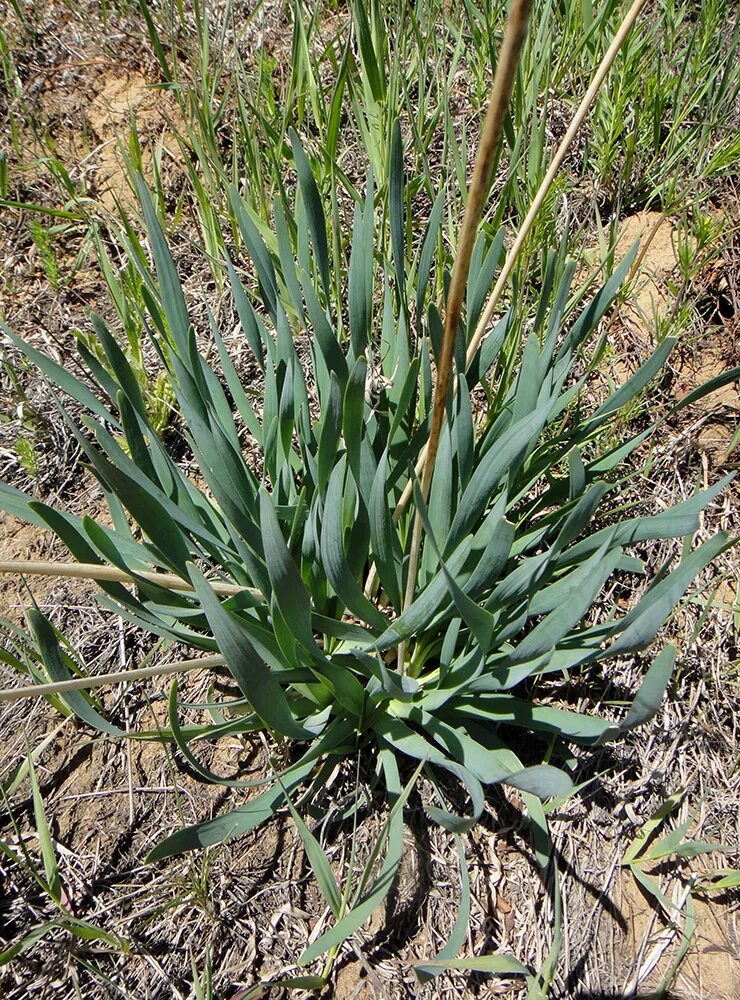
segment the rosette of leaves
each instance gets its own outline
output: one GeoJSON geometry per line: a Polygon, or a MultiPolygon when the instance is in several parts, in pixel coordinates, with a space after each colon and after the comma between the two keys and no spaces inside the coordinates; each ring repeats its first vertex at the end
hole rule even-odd
{"type": "MultiPolygon", "coordinates": [[[[142,268],[148,327],[207,490],[187,478],[154,432],[138,380],[116,339],[99,318],[91,320],[107,365],[79,341],[80,355],[97,392],[10,332],[6,334],[65,396],[88,411],[75,433],[107,501],[111,526],[53,508],[4,484],[0,502],[5,511],[53,530],[79,562],[114,566],[135,583],[101,582],[103,604],[157,637],[221,656],[244,697],[214,704],[212,725],[185,726],[175,682],[170,699],[171,737],[203,777],[237,787],[251,784],[218,776],[199,762],[193,738],[263,730],[292,748],[280,773],[267,775],[235,810],[172,833],[151,851],[151,861],[224,841],[253,829],[288,806],[309,848],[309,856],[337,920],[302,956],[309,962],[358,927],[390,889],[402,853],[403,804],[422,771],[434,796],[424,803],[429,816],[458,836],[483,813],[486,787],[504,782],[523,791],[529,803],[570,792],[567,744],[598,745],[651,718],[664,695],[676,653],[670,645],[658,651],[629,710],[619,722],[537,701],[534,684],[646,650],[694,578],[729,543],[721,533],[661,568],[626,614],[602,596],[615,576],[645,571],[632,547],[693,534],[701,512],[728,480],[654,516],[618,517],[625,461],[656,425],[622,441],[614,438],[621,414],[661,370],[673,344],[666,339],[630,379],[594,408],[587,407],[585,353],[630,271],[634,250],[588,301],[571,287],[576,268],[563,251],[546,255],[535,315],[522,315],[516,296],[468,364],[464,355],[502,256],[504,234],[481,233],[473,257],[453,383],[428,503],[422,502],[415,471],[427,437],[435,363],[443,331],[430,273],[443,211],[442,194],[432,208],[424,236],[408,267],[401,137],[396,127],[389,152],[390,184],[383,197],[388,225],[378,225],[373,179],[355,203],[350,261],[332,259],[320,192],[301,144],[291,136],[298,181],[294,219],[277,210],[271,246],[263,241],[236,189],[231,190],[232,211],[255,272],[258,292],[245,287],[230,259],[224,263],[244,337],[260,375],[254,386],[243,387],[215,322],[210,332],[219,363],[208,364],[195,333],[172,257],[146,190],[140,192],[156,274],[142,268]],[[348,901],[293,803],[310,801],[337,760],[364,748],[375,756],[392,811],[374,857],[380,869],[348,901]],[[413,601],[402,609],[411,525],[418,509],[424,521],[424,541],[413,601]],[[541,745],[542,761],[524,763],[516,750],[541,745]],[[151,580],[153,568],[182,582],[151,580]],[[408,650],[405,664],[396,663],[399,645],[408,650]],[[410,763],[414,777],[404,786],[401,776],[410,763]],[[410,503],[398,505],[410,482],[410,503]],[[299,354],[296,332],[307,332],[299,354]],[[526,740],[504,738],[520,729],[526,740]]],[[[54,678],[67,670],[38,614],[35,634],[54,678]]],[[[64,698],[88,722],[113,731],[83,694],[64,698]]],[[[459,923],[453,950],[463,942],[459,923]]]]}

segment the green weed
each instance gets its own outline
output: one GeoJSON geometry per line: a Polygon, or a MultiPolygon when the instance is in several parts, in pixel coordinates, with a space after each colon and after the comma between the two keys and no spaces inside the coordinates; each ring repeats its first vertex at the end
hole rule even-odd
{"type": "MultiPolygon", "coordinates": [[[[356,215],[349,275],[349,322],[335,296],[326,216],[302,146],[293,134],[299,247],[304,257],[273,259],[235,190],[232,207],[259,278],[260,313],[227,260],[228,277],[261,388],[259,410],[240,384],[216,325],[211,332],[232,404],[196,343],[177,275],[148,193],[139,185],[159,282],[141,286],[156,346],[211,496],[201,493],[171,460],[151,425],[134,370],[101,319],[93,324],[109,365],[89,367],[101,394],[94,397],[76,378],[6,330],[10,339],[62,389],[93,413],[84,423],[97,443],[73,429],[92,468],[104,483],[114,527],[56,512],[8,487],[0,487],[0,504],[11,513],[55,529],[79,561],[111,564],[138,584],[134,595],[119,583],[102,583],[105,604],[157,635],[222,655],[252,710],[232,715],[228,701],[216,704],[220,719],[206,733],[266,731],[301,748],[298,759],[281,767],[277,782],[231,813],[174,833],[151,852],[151,861],[241,835],[272,816],[289,799],[311,800],[327,765],[362,748],[377,755],[392,810],[374,871],[335,922],[301,957],[306,964],[328,952],[360,926],[389,890],[402,852],[402,804],[418,783],[400,783],[405,760],[416,762],[432,784],[424,806],[430,818],[460,835],[482,815],[485,786],[504,781],[539,799],[566,796],[573,783],[557,749],[567,741],[594,746],[648,720],[660,704],[676,655],[669,645],[657,654],[628,714],[620,723],[532,701],[533,681],[646,649],[696,574],[729,544],[724,534],[710,539],[653,582],[630,612],[587,621],[589,609],[613,574],[644,569],[625,546],[694,532],[700,513],[727,481],[659,515],[613,521],[621,481],[604,479],[645,436],[644,432],[584,461],[583,451],[660,370],[673,344],[665,340],[632,378],[595,410],[564,422],[560,417],[583,383],[568,376],[629,272],[634,250],[587,306],[568,315],[574,264],[552,253],[547,260],[541,302],[518,362],[510,362],[525,319],[512,310],[459,370],[427,503],[412,473],[427,438],[431,409],[431,363],[440,350],[441,323],[421,267],[416,292],[426,318],[417,334],[410,323],[400,215],[393,216],[389,243],[373,245],[375,198],[372,178],[356,215]],[[426,531],[411,606],[403,607],[412,523],[418,512],[426,531]],[[541,762],[525,763],[503,736],[502,725],[539,734],[541,762]],[[304,309],[311,335],[309,359],[299,360],[285,306],[304,309]],[[261,450],[259,468],[245,462],[232,407],[261,450]],[[476,386],[485,386],[491,402],[478,433],[469,401],[476,386]],[[174,587],[140,575],[150,565],[182,579],[174,587]],[[383,308],[375,314],[376,260],[383,261],[383,308]],[[413,500],[394,519],[393,512],[408,484],[413,500]],[[234,583],[237,592],[221,602],[217,581],[234,583]],[[374,563],[378,586],[367,576],[374,563]]],[[[200,764],[185,728],[175,684],[170,699],[170,734],[193,767],[210,780],[223,780],[200,764]]],[[[53,634],[35,614],[35,637],[51,678],[68,676],[53,634]]],[[[462,349],[474,326],[477,281],[488,283],[483,255],[472,274],[462,349]]],[[[61,697],[90,724],[111,729],[80,693],[61,697]]],[[[392,155],[391,205],[403,204],[403,163],[392,155]]]]}

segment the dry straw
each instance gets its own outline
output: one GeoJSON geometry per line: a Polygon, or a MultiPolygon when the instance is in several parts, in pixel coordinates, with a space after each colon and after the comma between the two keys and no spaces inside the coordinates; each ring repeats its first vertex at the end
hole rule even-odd
{"type": "MultiPolygon", "coordinates": [[[[576,136],[587,118],[590,109],[619,51],[647,1],[635,0],[622,22],[593,77],[591,82],[556,152],[515,240],[507,254],[503,267],[485,306],[467,349],[466,366],[471,363],[486,333],[497,306],[537,215],[545,200],[555,178],[576,136]]],[[[413,484],[409,483],[404,490],[394,513],[394,520],[398,520],[408,505],[413,489],[413,484]]],[[[420,454],[416,470],[418,474],[425,467],[429,445],[420,454]]]]}
{"type": "MultiPolygon", "coordinates": [[[[526,35],[533,0],[514,0],[508,16],[486,116],[481,135],[459,238],[446,307],[444,332],[438,365],[431,426],[425,451],[421,485],[422,497],[426,500],[430,487],[444,420],[456,338],[463,306],[468,272],[479,224],[503,130],[503,125],[513,86],[517,67],[526,35]]],[[[421,542],[421,517],[418,511],[414,522],[404,607],[408,608],[413,601],[421,542]]],[[[404,669],[404,651],[402,643],[399,647],[399,669],[404,669]]]]}

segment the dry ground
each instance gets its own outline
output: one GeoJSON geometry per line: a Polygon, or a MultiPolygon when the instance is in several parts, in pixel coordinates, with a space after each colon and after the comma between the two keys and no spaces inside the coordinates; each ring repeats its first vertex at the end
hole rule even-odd
{"type": "MultiPolygon", "coordinates": [[[[130,943],[128,954],[55,931],[0,972],[2,994],[12,1000],[57,996],[159,998],[194,998],[193,972],[213,963],[215,995],[235,998],[260,978],[289,966],[327,918],[291,822],[280,820],[220,850],[148,867],[141,862],[148,849],[172,829],[231,807],[246,794],[206,785],[171,750],[153,742],[119,742],[99,737],[42,702],[4,707],[0,715],[0,771],[7,775],[51,731],[37,767],[69,913],[99,925],[130,943]]],[[[738,862],[737,855],[664,865],[655,873],[678,907],[673,921],[651,904],[619,859],[637,830],[668,795],[685,789],[679,817],[697,816],[693,834],[738,848],[738,560],[730,552],[702,579],[697,595],[667,627],[680,648],[680,667],[669,698],[650,727],[616,746],[581,756],[581,775],[595,779],[556,814],[553,825],[564,903],[563,954],[551,995],[579,1000],[647,995],[671,966],[681,941],[690,871],[738,862]]],[[[42,4],[39,39],[21,64],[22,102],[10,97],[8,109],[24,124],[10,161],[16,200],[59,205],[60,195],[40,161],[39,138],[52,136],[58,157],[106,210],[127,197],[115,142],[134,113],[149,157],[159,147],[171,190],[180,184],[171,104],[147,85],[156,78],[154,63],[142,53],[135,23],[117,15],[104,30],[97,5],[86,3],[75,16],[66,5],[42,4]]],[[[421,988],[412,975],[411,962],[433,955],[454,919],[458,879],[450,837],[427,824],[417,802],[411,804],[404,868],[386,910],[377,913],[341,956],[332,995],[336,998],[519,997],[521,986],[498,978],[447,976],[421,988]]],[[[473,902],[466,953],[504,949],[539,967],[550,946],[552,911],[533,858],[522,801],[511,791],[492,794],[483,826],[468,839],[473,902]]],[[[86,327],[86,309],[112,312],[83,230],[71,224],[55,243],[60,278],[55,284],[29,231],[31,214],[2,210],[0,312],[15,330],[71,364],[71,330],[86,327]]],[[[76,448],[57,419],[47,388],[8,351],[3,362],[0,467],[4,479],[78,512],[96,510],[96,487],[76,464],[76,448]],[[33,441],[35,467],[29,472],[18,460],[17,437],[33,441]]],[[[738,420],[738,400],[731,387],[666,427],[653,447],[654,465],[638,496],[647,511],[675,501],[736,466],[738,456],[727,451],[738,420]]],[[[701,307],[699,320],[664,378],[656,405],[665,405],[740,358],[737,312],[740,245],[736,236],[691,292],[701,307]]],[[[18,624],[30,594],[72,638],[89,669],[106,670],[137,661],[149,650],[144,639],[97,607],[92,587],[32,579],[2,583],[3,614],[18,624]]],[[[740,933],[737,895],[695,899],[697,931],[671,991],[675,999],[735,1000],[740,982],[740,933]]],[[[657,311],[672,309],[675,266],[670,218],[656,232],[634,296],[610,322],[606,377],[622,381],[648,349],[657,311]]],[[[0,859],[0,941],[8,943],[54,915],[54,908],[22,867],[0,859]]],[[[167,689],[157,684],[136,684],[105,693],[104,706],[129,729],[151,728],[165,718],[167,689]]],[[[203,751],[214,770],[247,778],[261,774],[268,750],[259,742],[226,741],[203,751]]],[[[27,782],[2,808],[0,838],[39,857],[27,782]]],[[[57,542],[5,516],[0,527],[0,558],[61,556],[57,542]]],[[[700,534],[738,529],[738,489],[730,490],[706,513],[700,534]]],[[[376,838],[382,818],[374,808],[368,773],[360,769],[366,798],[358,834],[361,854],[376,838]]],[[[604,702],[635,688],[642,664],[636,662],[623,676],[601,678],[604,702]]],[[[354,794],[354,775],[340,770],[331,778],[326,797],[337,809],[354,794]]],[[[336,870],[345,875],[347,843],[332,820],[323,831],[336,870]]],[[[649,214],[625,221],[626,242],[658,221],[649,214]]],[[[185,693],[195,702],[206,698],[207,680],[192,678],[185,693]]],[[[572,701],[599,708],[585,692],[573,690],[572,701]]],[[[197,301],[197,274],[188,289],[197,301]]],[[[669,547],[650,555],[656,565],[669,547]]],[[[3,685],[16,680],[4,669],[3,685]]]]}

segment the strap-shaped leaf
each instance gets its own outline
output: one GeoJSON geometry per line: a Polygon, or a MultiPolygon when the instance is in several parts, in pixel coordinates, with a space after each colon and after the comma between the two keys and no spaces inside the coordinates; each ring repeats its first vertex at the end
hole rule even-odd
{"type": "Polygon", "coordinates": [[[467,383],[463,375],[459,375],[454,425],[455,445],[455,454],[457,463],[458,479],[458,491],[464,490],[468,483],[472,474],[474,462],[474,445],[475,433],[470,395],[467,389],[467,383]]]}
{"type": "Polygon", "coordinates": [[[331,301],[331,288],[329,259],[325,217],[317,184],[298,136],[293,129],[289,129],[289,138],[293,151],[301,194],[305,208],[319,274],[327,300],[331,301]]]}
{"type": "MultiPolygon", "coordinates": [[[[173,505],[161,493],[154,484],[145,480],[139,472],[130,476],[107,460],[98,449],[89,448],[87,453],[96,472],[108,486],[114,490],[144,532],[154,544],[164,563],[182,576],[185,572],[185,565],[190,556],[190,545],[182,528],[170,515],[168,508],[173,505]]],[[[97,426],[94,431],[104,439],[108,434],[97,426]]]]}
{"type": "MultiPolygon", "coordinates": [[[[293,804],[290,795],[285,791],[285,799],[295,825],[304,847],[310,868],[314,875],[324,898],[329,905],[335,917],[339,917],[342,906],[342,899],[339,887],[327,856],[317,839],[308,827],[293,804]]],[[[319,988],[323,987],[324,981],[319,977],[319,988]]]]}
{"type": "Polygon", "coordinates": [[[420,334],[424,316],[424,303],[429,281],[431,266],[438,238],[444,203],[445,192],[443,187],[437,195],[428,218],[417,267],[416,284],[416,299],[415,308],[417,332],[420,334]]]}
{"type": "Polygon", "coordinates": [[[217,642],[231,672],[251,706],[268,727],[281,734],[296,739],[306,739],[309,735],[303,725],[296,721],[290,709],[286,696],[269,667],[257,653],[240,618],[223,607],[203,574],[191,562],[188,566],[189,575],[217,642]]]}
{"type": "Polygon", "coordinates": [[[671,416],[688,406],[725,386],[736,382],[740,382],[740,365],[721,373],[713,377],[680,399],[678,403],[674,404],[666,415],[671,416]]]}
{"type": "Polygon", "coordinates": [[[99,417],[117,428],[120,426],[117,420],[96,396],[79,380],[59,364],[27,343],[15,334],[0,320],[0,329],[8,339],[46,375],[52,383],[99,417]]]}
{"type": "Polygon", "coordinates": [[[557,566],[568,565],[579,562],[601,546],[606,538],[612,533],[614,546],[623,546],[645,541],[663,538],[683,537],[695,532],[699,525],[699,515],[734,477],[734,473],[725,477],[709,489],[698,493],[686,500],[656,515],[634,518],[596,532],[562,552],[556,559],[557,566]]]}
{"type": "Polygon", "coordinates": [[[402,391],[410,364],[408,327],[404,311],[398,317],[394,311],[392,298],[388,276],[384,277],[384,295],[380,353],[384,376],[392,382],[387,391],[389,397],[394,403],[402,391]]]}
{"type": "MultiPolygon", "coordinates": [[[[447,581],[444,573],[440,571],[408,608],[384,631],[376,643],[376,648],[381,651],[385,650],[417,634],[428,626],[433,617],[443,608],[451,604],[447,581]]],[[[454,575],[460,572],[470,552],[470,538],[465,538],[446,562],[449,573],[454,575]]]]}
{"type": "Polygon", "coordinates": [[[353,0],[353,21],[356,27],[358,39],[362,70],[366,78],[374,101],[380,103],[384,98],[387,86],[384,72],[380,70],[379,60],[376,54],[371,30],[364,0],[353,0]]]}
{"type": "Polygon", "coordinates": [[[437,806],[425,805],[425,810],[432,820],[454,833],[462,833],[472,828],[479,819],[484,807],[484,797],[480,781],[471,770],[439,750],[423,736],[416,733],[402,720],[387,714],[376,720],[372,728],[390,745],[404,754],[424,763],[434,765],[452,774],[461,781],[470,795],[472,808],[471,815],[463,817],[437,806]]]}
{"type": "Polygon", "coordinates": [[[262,428],[255,414],[254,410],[241,382],[217,326],[214,322],[211,327],[214,340],[218,351],[220,365],[233,400],[248,430],[258,443],[262,440],[262,428]]]}
{"type": "MultiPolygon", "coordinates": [[[[485,806],[485,798],[481,783],[467,768],[453,761],[448,761],[442,765],[437,765],[457,778],[463,785],[471,800],[471,810],[469,815],[461,815],[443,807],[425,804],[424,808],[429,818],[453,834],[461,834],[469,831],[477,824],[485,806]]],[[[430,764],[426,769],[428,773],[433,770],[430,764]]]]}
{"type": "Polygon", "coordinates": [[[421,725],[433,738],[435,742],[467,768],[484,784],[495,784],[503,781],[521,766],[512,751],[490,749],[478,743],[460,726],[454,727],[427,713],[422,713],[421,725]]]}
{"type": "MultiPolygon", "coordinates": [[[[563,265],[560,279],[548,320],[546,337],[542,355],[542,368],[540,374],[540,380],[544,380],[546,370],[551,364],[555,346],[561,330],[563,318],[570,295],[570,288],[578,265],[575,260],[565,260],[563,265]]],[[[567,251],[567,241],[562,241],[562,248],[567,251]]]]}
{"type": "Polygon", "coordinates": [[[627,714],[621,723],[606,730],[599,741],[603,743],[645,723],[654,717],[659,708],[671,677],[675,663],[677,650],[674,645],[666,645],[654,659],[645,676],[627,714]]]}
{"type": "Polygon", "coordinates": [[[547,417],[549,404],[541,407],[510,428],[479,462],[462,497],[453,521],[445,550],[446,555],[463,535],[470,531],[483,516],[494,493],[506,475],[511,472],[513,462],[532,441],[539,436],[547,417]]]}
{"type": "Polygon", "coordinates": [[[721,532],[705,542],[682,561],[676,569],[649,589],[640,600],[636,607],[627,614],[621,623],[623,630],[619,638],[604,651],[603,656],[609,658],[643,649],[651,643],[659,629],[699,572],[707,566],[728,544],[727,533],[721,532]]]}
{"type": "Polygon", "coordinates": [[[388,454],[386,449],[378,465],[371,491],[369,510],[371,545],[381,584],[395,609],[400,611],[402,601],[400,576],[401,554],[397,534],[391,517],[387,487],[388,454]]]}
{"type": "Polygon", "coordinates": [[[387,623],[382,613],[365,597],[349,567],[344,548],[344,526],[343,519],[344,493],[346,474],[346,461],[343,457],[335,467],[331,475],[326,497],[321,535],[321,553],[323,565],[330,583],[341,600],[351,611],[374,628],[384,629],[387,623]]]}
{"type": "Polygon", "coordinates": [[[515,536],[515,527],[504,517],[507,506],[507,495],[505,491],[500,496],[487,516],[474,538],[474,549],[483,551],[464,587],[464,591],[473,597],[484,588],[488,588],[496,581],[507,562],[515,536]]]}
{"type": "Polygon", "coordinates": [[[584,491],[586,484],[586,470],[583,461],[580,449],[576,446],[568,453],[568,466],[569,470],[568,489],[568,499],[573,500],[580,496],[584,491]]]}
{"type": "Polygon", "coordinates": [[[548,764],[541,764],[523,768],[510,774],[504,782],[541,799],[566,796],[573,790],[573,782],[569,775],[561,769],[548,764]]]}
{"type": "Polygon", "coordinates": [[[395,400],[391,425],[388,436],[388,440],[391,447],[397,444],[399,437],[406,441],[408,436],[403,433],[403,427],[412,427],[414,420],[415,399],[418,387],[421,359],[418,355],[412,361],[406,373],[401,390],[395,400]]]}
{"type": "MultiPolygon", "coordinates": [[[[273,776],[269,776],[248,780],[230,779],[216,773],[204,766],[191,749],[187,731],[180,725],[179,718],[178,683],[176,679],[171,686],[168,702],[168,717],[173,738],[178,748],[193,769],[206,781],[229,788],[247,788],[259,786],[271,782],[273,776]]],[[[216,726],[205,728],[208,735],[214,738],[219,734],[218,730],[233,731],[228,728],[230,724],[220,727],[216,726]]]]}
{"type": "Polygon", "coordinates": [[[479,237],[480,249],[471,262],[468,282],[466,326],[471,335],[476,326],[502,255],[505,233],[505,227],[500,227],[484,258],[482,252],[486,237],[483,231],[479,237]]]}
{"type": "Polygon", "coordinates": [[[145,221],[158,281],[160,297],[173,343],[181,357],[187,357],[190,322],[182,288],[171,253],[155,211],[150,194],[141,176],[136,174],[135,182],[145,221]]]}
{"type": "MultiPolygon", "coordinates": [[[[63,662],[56,633],[48,619],[37,608],[30,608],[27,613],[29,624],[38,648],[39,653],[51,681],[58,682],[69,680],[73,676],[63,662]]],[[[117,737],[125,737],[126,733],[118,727],[110,723],[95,709],[82,691],[66,691],[59,695],[76,716],[98,731],[117,737]]]]}
{"type": "Polygon", "coordinates": [[[317,454],[317,472],[318,480],[317,484],[321,495],[325,494],[332,468],[334,467],[341,437],[342,419],[342,393],[336,373],[331,371],[328,398],[324,405],[317,454]]]}
{"type": "Polygon", "coordinates": [[[356,203],[354,211],[354,232],[350,259],[348,285],[348,304],[352,351],[357,358],[364,352],[371,334],[373,277],[374,193],[374,181],[371,169],[368,175],[364,213],[356,203]]]}
{"type": "MultiPolygon", "coordinates": [[[[613,555],[601,562],[593,556],[553,582],[535,592],[529,602],[528,613],[530,617],[546,615],[558,609],[564,608],[573,597],[573,592],[580,587],[579,581],[587,581],[591,590],[591,582],[597,595],[608,578],[622,563],[621,549],[616,549],[613,555]],[[590,583],[583,566],[589,566],[592,579],[590,583]]],[[[601,552],[608,550],[609,544],[608,539],[602,547],[601,552]]]]}
{"type": "Polygon", "coordinates": [[[564,342],[556,356],[555,378],[561,377],[562,373],[568,369],[572,356],[582,342],[595,328],[614,300],[628,274],[637,253],[639,243],[635,242],[614,271],[588,305],[584,308],[566,336],[564,342]]]}
{"type": "Polygon", "coordinates": [[[162,486],[154,466],[150,449],[141,429],[142,421],[140,416],[136,411],[123,391],[119,390],[115,398],[117,403],[124,433],[130,454],[134,463],[141,469],[142,473],[158,487],[162,486]]]}
{"type": "Polygon", "coordinates": [[[227,250],[224,249],[225,259],[233,298],[239,319],[241,327],[254,358],[262,370],[264,370],[263,346],[264,340],[261,331],[261,325],[247,297],[242,284],[237,275],[227,250]]]}
{"type": "Polygon", "coordinates": [[[423,499],[419,482],[417,478],[414,482],[414,496],[417,509],[426,533],[427,552],[432,553],[437,564],[446,581],[450,594],[458,612],[470,629],[484,654],[490,650],[493,634],[497,619],[488,611],[477,604],[464,593],[445,563],[436,540],[437,533],[423,499]]]}
{"type": "Polygon", "coordinates": [[[306,965],[331,948],[337,947],[360,927],[387,896],[394,882],[403,855],[403,808],[418,776],[418,768],[404,789],[402,789],[395,757],[389,749],[381,747],[380,758],[384,773],[386,787],[392,806],[388,820],[377,840],[365,869],[360,886],[361,892],[346,915],[308,947],[299,958],[299,965],[306,965]],[[386,853],[375,879],[368,889],[367,883],[381,851],[387,845],[386,853]]]}
{"type": "MultiPolygon", "coordinates": [[[[236,187],[232,184],[228,189],[230,203],[240,232],[256,270],[261,294],[265,305],[274,322],[276,323],[279,297],[275,272],[271,256],[256,226],[252,220],[245,204],[236,187]]],[[[246,327],[243,331],[248,334],[246,327]]],[[[227,267],[231,264],[227,260],[227,267]]]]}
{"type": "Polygon", "coordinates": [[[516,315],[513,307],[507,311],[490,332],[483,340],[480,348],[466,369],[465,378],[470,389],[483,380],[496,360],[502,348],[514,326],[516,315]]]}
{"type": "MultiPolygon", "coordinates": [[[[55,509],[39,501],[30,500],[22,507],[18,506],[16,516],[23,520],[52,530],[63,542],[78,562],[89,563],[100,562],[99,555],[85,537],[82,518],[55,509]]],[[[126,559],[128,565],[141,569],[156,561],[146,547],[111,528],[100,526],[100,530],[105,533],[122,558],[126,559]]],[[[0,498],[3,508],[13,513],[14,508],[8,505],[4,491],[12,488],[0,485],[0,498]]],[[[106,592],[113,593],[109,588],[120,588],[120,584],[105,584],[106,592]]],[[[164,566],[164,562],[157,565],[164,566]]]]}
{"type": "Polygon", "coordinates": [[[299,572],[285,542],[271,499],[263,488],[259,493],[260,509],[260,524],[264,548],[265,561],[274,597],[283,616],[298,640],[308,649],[313,648],[314,644],[311,616],[311,601],[299,572]]]}
{"type": "Polygon", "coordinates": [[[546,653],[550,653],[569,631],[579,623],[593,603],[604,582],[603,572],[610,576],[620,558],[620,550],[610,551],[608,541],[574,573],[569,575],[567,586],[563,585],[560,595],[561,603],[533,628],[507,657],[509,664],[521,664],[536,660],[546,653]]]}
{"type": "MultiPolygon", "coordinates": [[[[439,445],[429,497],[428,505],[424,505],[425,515],[428,519],[431,531],[435,538],[443,539],[448,536],[452,514],[453,494],[453,466],[452,441],[449,423],[445,423],[441,431],[439,445]]],[[[438,554],[435,550],[437,544],[431,545],[425,542],[422,553],[421,568],[419,579],[421,585],[432,577],[438,568],[438,554]]],[[[415,481],[414,486],[415,501],[418,505],[421,498],[415,481]]]]}
{"type": "Polygon", "coordinates": [[[347,361],[339,343],[336,333],[332,328],[313,288],[310,277],[306,273],[301,272],[301,281],[308,314],[311,324],[328,372],[336,374],[342,391],[346,388],[348,376],[348,368],[347,361]]]}
{"type": "MultiPolygon", "coordinates": [[[[539,363],[541,355],[539,343],[536,334],[530,334],[526,341],[523,353],[519,363],[519,369],[513,392],[512,424],[516,424],[535,409],[542,386],[539,380],[539,363]]],[[[531,447],[535,442],[529,442],[531,447]]]]}
{"type": "Polygon", "coordinates": [[[362,458],[362,442],[365,413],[365,386],[367,374],[367,362],[362,354],[356,360],[349,374],[344,394],[342,413],[342,429],[345,442],[348,462],[358,489],[362,490],[361,464],[362,458]]]}
{"type": "Polygon", "coordinates": [[[285,282],[291,302],[300,320],[304,323],[303,301],[297,275],[296,265],[290,236],[284,210],[280,198],[275,198],[273,203],[275,226],[280,264],[283,278],[285,282]]]}
{"type": "Polygon", "coordinates": [[[453,834],[459,864],[460,880],[460,903],[453,928],[446,943],[435,955],[430,964],[420,963],[415,966],[415,971],[420,983],[424,984],[446,970],[446,959],[454,959],[462,947],[469,933],[469,923],[471,904],[470,882],[463,840],[458,834],[453,834]]]}
{"type": "Polygon", "coordinates": [[[399,118],[395,118],[391,126],[391,139],[389,155],[389,174],[388,205],[392,253],[398,294],[402,303],[405,303],[405,243],[404,238],[405,224],[403,144],[399,118]]]}
{"type": "MultiPolygon", "coordinates": [[[[535,979],[524,965],[511,955],[500,954],[478,956],[467,958],[448,958],[427,960],[415,966],[415,970],[419,973],[431,976],[449,970],[471,971],[489,975],[510,976],[525,976],[536,989],[535,979]]],[[[530,996],[537,997],[537,993],[532,992],[530,996]]]]}
{"type": "Polygon", "coordinates": [[[352,743],[353,725],[349,720],[334,720],[295,765],[281,774],[282,786],[276,785],[256,796],[238,808],[215,818],[177,831],[164,839],[149,852],[146,859],[147,863],[165,859],[185,852],[220,844],[248,832],[269,820],[285,802],[285,792],[292,793],[303,784],[324,755],[352,743]]]}
{"type": "Polygon", "coordinates": [[[599,740],[610,727],[610,723],[598,717],[537,705],[523,699],[504,694],[499,695],[480,692],[471,697],[465,696],[451,701],[450,705],[455,711],[476,719],[481,719],[488,722],[509,723],[523,728],[550,733],[575,742],[591,744],[599,740]]]}
{"type": "Polygon", "coordinates": [[[129,402],[136,410],[142,418],[146,418],[146,411],[139,384],[135,374],[123,351],[110,332],[100,316],[91,312],[90,318],[96,334],[102,346],[111,369],[121,389],[128,398],[129,402]]]}
{"type": "Polygon", "coordinates": [[[119,386],[116,381],[107,369],[93,353],[89,349],[82,339],[78,337],[76,346],[79,355],[88,371],[111,401],[115,399],[119,386]]]}
{"type": "Polygon", "coordinates": [[[634,398],[638,395],[663,367],[676,342],[676,338],[666,338],[653,353],[624,384],[608,397],[605,401],[595,412],[586,425],[587,429],[598,426],[610,415],[619,412],[634,398]]]}

